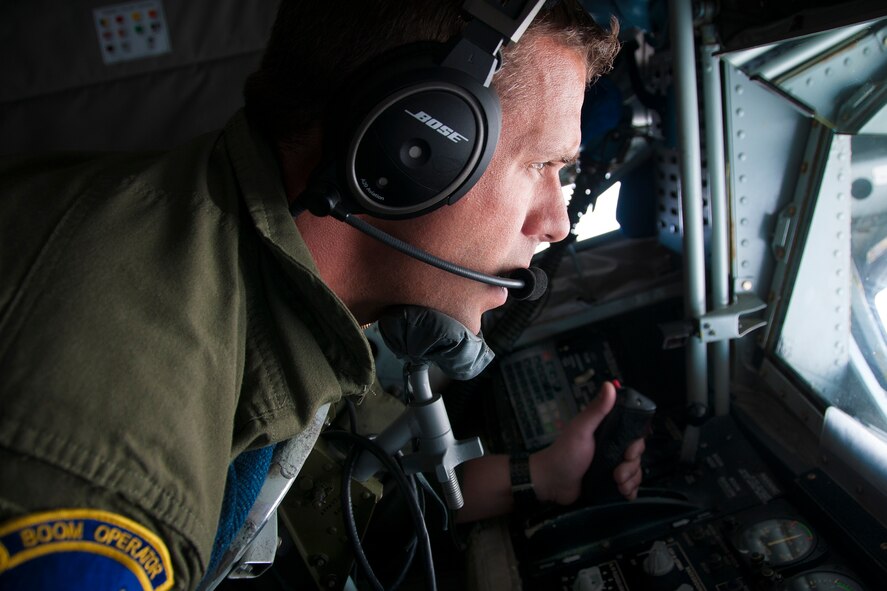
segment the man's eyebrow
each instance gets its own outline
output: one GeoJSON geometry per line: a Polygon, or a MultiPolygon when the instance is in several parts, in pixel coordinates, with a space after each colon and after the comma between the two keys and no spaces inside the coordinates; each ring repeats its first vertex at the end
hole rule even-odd
{"type": "Polygon", "coordinates": [[[576,163],[579,159],[580,154],[578,151],[572,155],[567,155],[560,158],[560,162],[567,166],[570,166],[576,163]]]}

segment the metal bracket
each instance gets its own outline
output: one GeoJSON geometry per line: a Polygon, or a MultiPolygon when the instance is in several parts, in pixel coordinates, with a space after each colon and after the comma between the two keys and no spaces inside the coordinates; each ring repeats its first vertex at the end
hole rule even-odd
{"type": "MultiPolygon", "coordinates": [[[[276,549],[277,527],[276,529],[277,507],[286,495],[314,446],[328,414],[330,404],[326,403],[319,408],[313,418],[298,435],[275,446],[269,471],[256,500],[251,508],[243,525],[233,539],[214,570],[207,573],[197,587],[197,591],[210,591],[216,588],[234,568],[240,567],[235,577],[246,578],[254,571],[259,571],[265,563],[257,558],[250,558],[250,562],[243,562],[243,558],[252,545],[259,537],[258,545],[267,547],[271,538],[260,538],[260,533],[267,528],[265,535],[270,537],[270,531],[275,535],[274,548],[276,549]],[[272,520],[275,524],[271,530],[267,526],[272,520]]],[[[254,552],[267,556],[265,550],[253,549],[254,552]]]]}
{"type": "Polygon", "coordinates": [[[275,510],[273,517],[267,521],[246,550],[243,556],[234,567],[228,577],[230,579],[241,579],[254,578],[263,574],[273,565],[278,546],[278,532],[277,515],[275,510]]]}
{"type": "Polygon", "coordinates": [[[661,324],[659,328],[663,335],[663,349],[672,349],[684,346],[690,337],[696,337],[704,343],[708,343],[741,338],[753,331],[766,325],[768,320],[761,318],[747,318],[745,315],[765,309],[767,305],[755,293],[741,293],[736,295],[734,302],[728,306],[708,313],[698,319],[684,320],[661,324]]]}
{"type": "Polygon", "coordinates": [[[767,321],[762,318],[749,318],[745,315],[766,309],[766,304],[756,294],[750,293],[737,294],[733,303],[726,307],[705,314],[698,321],[698,330],[697,335],[705,343],[741,338],[753,331],[766,325],[767,321]]]}
{"type": "Polygon", "coordinates": [[[771,249],[775,258],[780,261],[787,259],[791,245],[793,244],[798,225],[797,206],[792,202],[782,209],[778,214],[776,225],[771,241],[771,249]]]}

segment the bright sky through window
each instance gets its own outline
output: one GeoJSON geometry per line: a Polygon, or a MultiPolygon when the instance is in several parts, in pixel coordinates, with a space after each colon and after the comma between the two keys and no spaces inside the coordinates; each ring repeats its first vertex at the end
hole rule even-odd
{"type": "Polygon", "coordinates": [[[874,298],[874,302],[881,321],[886,330],[887,328],[887,289],[883,289],[876,294],[874,298]]]}

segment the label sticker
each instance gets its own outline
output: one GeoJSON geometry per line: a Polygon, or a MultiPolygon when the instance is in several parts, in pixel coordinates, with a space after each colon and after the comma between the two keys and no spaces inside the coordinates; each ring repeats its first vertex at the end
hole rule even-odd
{"type": "Polygon", "coordinates": [[[34,514],[12,520],[0,526],[0,589],[60,589],[105,591],[165,591],[171,588],[174,580],[169,553],[163,541],[155,534],[140,524],[114,513],[91,509],[65,509],[34,514]]]}

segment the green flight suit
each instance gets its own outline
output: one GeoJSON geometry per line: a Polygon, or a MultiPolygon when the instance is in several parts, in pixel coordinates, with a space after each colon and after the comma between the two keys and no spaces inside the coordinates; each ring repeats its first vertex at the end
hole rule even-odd
{"type": "Polygon", "coordinates": [[[322,281],[289,213],[275,155],[239,113],[222,130],[167,153],[127,155],[58,155],[0,158],[0,521],[49,509],[89,507],[118,513],[154,531],[170,549],[176,589],[193,589],[206,569],[217,526],[229,463],[242,451],[284,440],[299,432],[323,403],[366,392],[373,380],[373,363],[368,343],[353,316],[322,281]]]}

